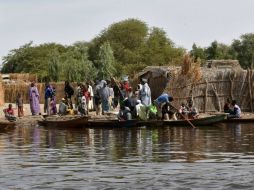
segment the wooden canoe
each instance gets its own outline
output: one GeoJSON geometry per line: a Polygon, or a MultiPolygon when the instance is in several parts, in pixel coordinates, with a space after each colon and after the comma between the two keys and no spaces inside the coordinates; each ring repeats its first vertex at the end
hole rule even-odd
{"type": "MultiPolygon", "coordinates": [[[[226,115],[225,114],[222,114],[218,115],[210,115],[202,118],[194,119],[190,119],[189,121],[195,126],[207,126],[212,125],[217,123],[222,122],[226,119],[226,115]]],[[[178,120],[174,121],[170,120],[171,121],[163,121],[163,125],[170,126],[176,126],[174,125],[180,126],[191,125],[185,120],[178,120]]]]}
{"type": "Polygon", "coordinates": [[[16,124],[16,122],[12,121],[14,122],[8,121],[0,121],[0,129],[5,129],[14,128],[16,124]]]}
{"type": "Polygon", "coordinates": [[[45,117],[43,120],[39,121],[38,122],[39,125],[44,126],[62,127],[75,127],[80,126],[87,125],[89,116],[70,117],[67,117],[63,116],[61,117],[45,117]]]}
{"type": "MultiPolygon", "coordinates": [[[[102,119],[96,118],[92,119],[87,116],[82,116],[84,117],[66,118],[64,117],[56,119],[43,119],[42,121],[38,121],[39,125],[46,126],[68,127],[79,126],[79,127],[104,128],[126,127],[147,126],[154,126],[158,127],[165,126],[185,126],[190,124],[185,120],[178,120],[174,121],[172,120],[168,121],[156,120],[150,120],[144,121],[138,120],[134,120],[136,119],[124,121],[126,120],[110,119],[102,119]]],[[[226,115],[223,114],[219,115],[212,115],[202,118],[195,119],[189,120],[193,125],[198,126],[207,126],[212,125],[216,123],[221,122],[225,120],[225,116],[226,115]]]]}

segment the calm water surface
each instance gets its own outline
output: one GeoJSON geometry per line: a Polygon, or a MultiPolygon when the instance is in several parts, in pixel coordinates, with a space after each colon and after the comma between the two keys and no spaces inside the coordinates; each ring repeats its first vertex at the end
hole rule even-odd
{"type": "Polygon", "coordinates": [[[157,128],[112,129],[70,129],[48,128],[36,126],[20,126],[13,130],[5,131],[0,131],[0,189],[254,189],[254,124],[227,124],[218,126],[193,129],[187,127],[169,128],[171,127],[157,128]]]}

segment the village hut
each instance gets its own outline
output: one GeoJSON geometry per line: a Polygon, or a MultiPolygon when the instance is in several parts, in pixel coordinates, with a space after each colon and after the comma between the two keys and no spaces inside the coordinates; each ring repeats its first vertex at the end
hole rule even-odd
{"type": "Polygon", "coordinates": [[[149,66],[147,67],[139,73],[137,75],[132,83],[133,86],[137,86],[137,85],[143,77],[144,78],[148,80],[148,85],[149,85],[151,89],[151,93],[152,99],[154,99],[161,95],[165,89],[173,72],[181,68],[179,67],[160,66],[149,66]]]}

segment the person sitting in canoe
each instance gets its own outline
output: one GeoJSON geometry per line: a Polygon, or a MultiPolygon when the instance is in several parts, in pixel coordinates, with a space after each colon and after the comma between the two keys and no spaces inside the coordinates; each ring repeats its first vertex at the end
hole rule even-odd
{"type": "Polygon", "coordinates": [[[130,120],[132,119],[132,115],[131,110],[129,106],[130,104],[128,98],[126,98],[120,105],[120,107],[118,115],[118,119],[121,120],[130,120]]]}
{"type": "Polygon", "coordinates": [[[187,111],[188,115],[189,120],[190,119],[194,119],[198,118],[199,114],[197,108],[193,105],[193,101],[191,100],[189,100],[188,103],[187,111]]]}
{"type": "Polygon", "coordinates": [[[175,109],[173,108],[169,102],[165,103],[162,107],[162,120],[168,121],[169,120],[177,120],[175,113],[175,109]]]}
{"type": "Polygon", "coordinates": [[[66,115],[67,113],[68,106],[66,102],[66,99],[64,98],[63,97],[59,105],[59,115],[66,115]]]}
{"type": "Polygon", "coordinates": [[[14,111],[12,107],[12,104],[10,104],[9,103],[8,108],[4,109],[3,111],[5,115],[5,118],[10,121],[16,121],[16,116],[14,115],[14,111]]]}
{"type": "Polygon", "coordinates": [[[82,96],[81,101],[78,107],[78,112],[82,115],[87,115],[88,113],[87,98],[84,96],[82,96]]]}
{"type": "Polygon", "coordinates": [[[224,106],[224,113],[230,113],[231,112],[230,105],[231,105],[230,100],[228,97],[224,106]]]}
{"type": "Polygon", "coordinates": [[[166,93],[163,93],[163,94],[159,96],[155,101],[154,99],[154,105],[156,106],[157,110],[157,114],[159,118],[162,118],[163,117],[162,112],[162,108],[165,104],[169,103],[168,104],[173,101],[173,97],[172,97],[166,93]]]}
{"type": "Polygon", "coordinates": [[[178,111],[178,118],[183,119],[187,117],[188,115],[188,109],[185,103],[182,103],[180,109],[178,111]]]}
{"type": "Polygon", "coordinates": [[[227,117],[229,119],[236,118],[240,118],[241,116],[241,111],[240,107],[236,104],[236,100],[233,100],[231,104],[233,108],[233,111],[232,109],[227,117]]]}
{"type": "Polygon", "coordinates": [[[149,106],[148,107],[148,114],[147,114],[149,119],[152,120],[158,119],[157,118],[157,109],[154,103],[153,103],[149,106]]]}

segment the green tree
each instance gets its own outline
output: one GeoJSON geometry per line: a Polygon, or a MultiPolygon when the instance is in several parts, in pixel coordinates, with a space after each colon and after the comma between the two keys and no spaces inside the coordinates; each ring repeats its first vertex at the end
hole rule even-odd
{"type": "Polygon", "coordinates": [[[100,48],[99,54],[97,62],[98,68],[98,78],[101,79],[108,79],[113,76],[115,76],[116,72],[115,65],[116,64],[115,59],[113,53],[113,52],[109,43],[110,42],[104,42],[100,48]]]}
{"type": "Polygon", "coordinates": [[[63,56],[63,57],[65,61],[63,65],[63,72],[66,79],[64,80],[83,82],[89,79],[94,79],[96,76],[96,70],[92,62],[88,60],[88,55],[87,51],[88,51],[87,43],[85,42],[77,42],[72,46],[70,46],[68,52],[66,52],[63,56]]]}
{"type": "Polygon", "coordinates": [[[244,68],[249,68],[253,66],[254,62],[254,33],[247,33],[249,34],[245,34],[240,37],[240,40],[234,40],[231,46],[235,55],[239,61],[240,65],[244,68]]]}
{"type": "Polygon", "coordinates": [[[155,28],[152,28],[146,41],[146,48],[143,56],[144,60],[144,64],[145,63],[148,65],[163,65],[167,64],[171,61],[172,55],[173,57],[171,50],[172,50],[174,45],[172,41],[171,40],[167,38],[165,31],[159,28],[153,27],[155,28]]]}
{"type": "Polygon", "coordinates": [[[235,59],[234,54],[232,54],[232,50],[230,46],[227,45],[222,43],[217,43],[219,42],[215,41],[214,42],[213,41],[209,47],[205,49],[206,58],[207,60],[216,59],[235,59]]]}
{"type": "Polygon", "coordinates": [[[109,42],[114,53],[114,55],[118,63],[123,64],[135,64],[141,62],[142,47],[144,47],[145,39],[148,33],[148,29],[147,25],[143,22],[139,20],[135,19],[129,19],[116,23],[115,23],[110,26],[91,42],[90,47],[89,54],[91,60],[96,60],[102,44],[106,42],[109,42]]]}
{"type": "Polygon", "coordinates": [[[204,49],[202,47],[198,47],[195,43],[192,45],[192,50],[190,51],[190,55],[194,58],[194,62],[197,62],[197,59],[201,64],[205,63],[206,55],[204,49]]]}
{"type": "Polygon", "coordinates": [[[48,76],[49,80],[53,81],[58,82],[60,77],[60,56],[58,51],[56,50],[52,52],[49,57],[48,72],[48,76]]]}

